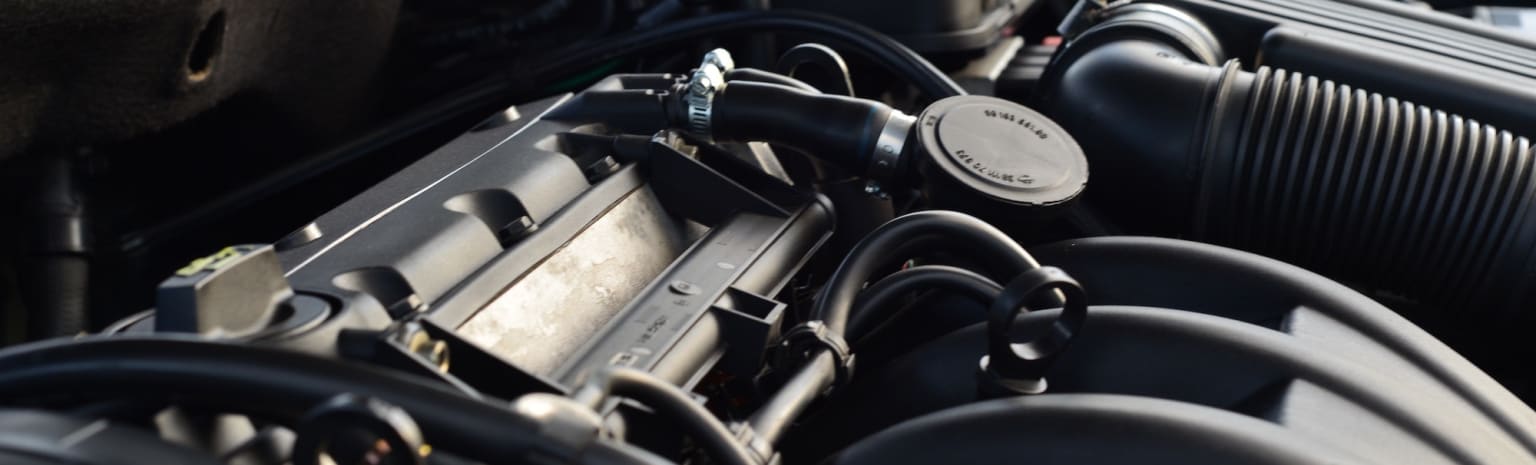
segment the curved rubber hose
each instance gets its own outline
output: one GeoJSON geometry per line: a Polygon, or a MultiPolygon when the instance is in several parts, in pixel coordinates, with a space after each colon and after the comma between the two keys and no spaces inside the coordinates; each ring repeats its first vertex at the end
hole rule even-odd
{"type": "Polygon", "coordinates": [[[631,398],[659,412],[663,417],[670,418],[691,435],[709,454],[716,463],[727,465],[757,465],[752,452],[736,440],[734,435],[704,407],[691,399],[678,388],[647,373],[630,368],[617,368],[603,371],[591,377],[577,400],[597,409],[609,395],[631,398]]]}
{"type": "Polygon", "coordinates": [[[737,68],[725,73],[724,77],[727,82],[756,82],[780,85],[793,88],[807,92],[820,93],[818,89],[803,81],[789,76],[753,68],[737,68]]]}
{"type": "Polygon", "coordinates": [[[902,216],[881,226],[856,245],[831,277],[817,300],[813,315],[834,332],[845,333],[854,298],[864,289],[864,284],[878,273],[918,254],[939,250],[958,254],[988,266],[993,276],[1009,279],[1023,272],[1040,266],[1021,246],[995,227],[974,217],[951,211],[923,211],[902,216]]]}
{"type": "Polygon", "coordinates": [[[983,304],[989,304],[994,301],[1002,290],[1002,285],[975,272],[955,267],[938,265],[923,265],[903,270],[881,280],[860,293],[854,305],[845,336],[849,341],[856,341],[868,334],[885,321],[899,299],[918,291],[941,290],[963,295],[983,304]]]}
{"type": "MultiPolygon", "coordinates": [[[[882,225],[856,245],[831,278],[818,299],[813,315],[833,333],[845,334],[853,300],[868,280],[878,272],[918,253],[936,249],[957,252],[997,268],[1000,275],[1009,277],[1040,266],[1027,252],[1000,230],[974,217],[951,211],[923,211],[903,216],[882,225]]],[[[833,383],[837,375],[834,357],[826,350],[820,350],[792,377],[792,383],[781,388],[749,422],[768,445],[779,439],[790,423],[833,383]]]]}
{"type": "Polygon", "coordinates": [[[712,135],[723,139],[764,141],[795,148],[803,152],[815,154],[824,160],[857,173],[867,171],[877,148],[876,144],[895,110],[881,102],[803,90],[783,85],[745,81],[729,84],[715,97],[710,118],[712,135]]]}

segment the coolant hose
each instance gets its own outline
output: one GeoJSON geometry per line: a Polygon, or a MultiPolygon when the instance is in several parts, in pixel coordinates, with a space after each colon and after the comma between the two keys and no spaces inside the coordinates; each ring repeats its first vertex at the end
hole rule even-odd
{"type": "Polygon", "coordinates": [[[1080,35],[1056,59],[1039,106],[1081,141],[1096,175],[1095,203],[1134,232],[1187,236],[1265,254],[1347,281],[1454,309],[1527,319],[1536,315],[1536,256],[1536,156],[1528,139],[1457,115],[1304,74],[1265,67],[1245,72],[1234,60],[1221,67],[1190,51],[1191,38],[1150,27],[1130,27],[1110,21],[1080,35]],[[1156,88],[1128,86],[1127,82],[1154,83],[1156,88]]]}
{"type": "MultiPolygon", "coordinates": [[[[794,148],[857,174],[866,174],[878,178],[888,178],[901,173],[900,150],[914,119],[878,101],[822,93],[793,78],[750,69],[736,69],[726,74],[727,84],[715,94],[708,108],[708,135],[723,140],[768,142],[794,148]]],[[[593,90],[578,94],[550,114],[550,119],[573,123],[598,122],[633,133],[648,133],[668,127],[689,128],[695,115],[686,108],[686,86],[680,86],[669,93],[651,89],[593,90]]]]}
{"type": "Polygon", "coordinates": [[[714,100],[711,118],[711,133],[717,138],[771,142],[816,155],[826,161],[861,174],[868,171],[882,133],[893,116],[900,117],[899,113],[886,105],[877,101],[820,93],[782,85],[748,81],[735,81],[726,86],[714,100]]]}

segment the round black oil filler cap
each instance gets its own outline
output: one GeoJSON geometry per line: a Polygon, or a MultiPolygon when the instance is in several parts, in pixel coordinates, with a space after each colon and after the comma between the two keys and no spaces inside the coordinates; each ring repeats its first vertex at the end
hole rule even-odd
{"type": "Polygon", "coordinates": [[[955,96],[931,104],[919,117],[917,141],[940,173],[980,194],[1009,204],[1039,206],[1055,205],[1072,200],[1085,189],[1088,179],[1088,164],[1082,149],[1060,126],[1040,113],[1013,102],[986,96],[955,96]]]}

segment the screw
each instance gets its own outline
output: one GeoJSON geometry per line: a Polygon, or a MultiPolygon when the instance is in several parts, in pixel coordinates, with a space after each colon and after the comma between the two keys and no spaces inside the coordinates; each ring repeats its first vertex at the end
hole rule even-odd
{"type": "Polygon", "coordinates": [[[685,281],[678,280],[670,283],[670,288],[673,292],[684,295],[694,295],[699,293],[700,291],[697,286],[685,281]]]}

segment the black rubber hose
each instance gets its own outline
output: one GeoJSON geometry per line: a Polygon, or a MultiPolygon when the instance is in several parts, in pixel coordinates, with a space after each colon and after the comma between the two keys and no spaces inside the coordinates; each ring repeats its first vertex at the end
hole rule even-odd
{"type": "Polygon", "coordinates": [[[832,330],[846,335],[847,324],[853,303],[868,281],[879,273],[915,256],[940,251],[959,254],[965,258],[976,260],[988,268],[988,274],[1000,280],[1009,280],[1023,272],[1040,266],[1021,246],[995,227],[974,217],[956,212],[935,210],[918,212],[902,216],[881,226],[856,245],[829,280],[815,304],[814,315],[832,330]]]}
{"type": "MultiPolygon", "coordinates": [[[[974,217],[955,212],[934,210],[911,213],[886,223],[859,242],[831,277],[818,298],[813,315],[835,334],[845,334],[854,300],[867,282],[878,273],[914,256],[938,250],[959,253],[991,267],[994,274],[1008,278],[1040,266],[1023,248],[998,229],[974,217]]],[[[808,406],[831,386],[837,376],[836,359],[830,352],[824,349],[811,354],[805,365],[748,422],[766,445],[771,445],[808,406]]],[[[1059,306],[1059,295],[1049,295],[1059,306]]]]}
{"type": "Polygon", "coordinates": [[[610,127],[622,131],[638,134],[652,134],[667,127],[668,123],[667,103],[663,99],[667,98],[666,94],[648,89],[627,89],[623,90],[612,90],[590,91],[574,94],[571,99],[551,110],[545,117],[551,120],[579,124],[594,122],[601,122],[610,127]]]}
{"type": "MultiPolygon", "coordinates": [[[[976,299],[981,302],[991,302],[1001,290],[1001,286],[979,274],[959,268],[937,265],[925,265],[901,271],[881,280],[860,294],[850,321],[847,337],[850,342],[858,339],[878,326],[897,300],[913,292],[934,289],[956,292],[976,299]]],[[[828,352],[817,355],[799,372],[780,388],[781,395],[776,395],[751,418],[750,424],[758,439],[767,444],[773,444],[781,438],[798,414],[804,410],[832,384],[832,377],[826,375],[834,370],[834,358],[828,352]]]]}
{"type": "Polygon", "coordinates": [[[753,445],[759,455],[772,456],[771,446],[781,439],[798,416],[831,387],[835,380],[836,360],[830,352],[822,351],[814,356],[769,399],[767,403],[751,416],[748,423],[755,437],[753,445]]]}
{"type": "Polygon", "coordinates": [[[793,88],[807,92],[820,93],[818,89],[803,81],[785,75],[752,68],[737,68],[726,72],[724,76],[727,82],[734,82],[741,81],[774,84],[793,88]]]}
{"type": "Polygon", "coordinates": [[[727,465],[756,465],[757,461],[746,447],[736,440],[734,435],[704,407],[691,399],[678,388],[647,373],[634,369],[616,368],[602,371],[589,378],[586,387],[576,395],[576,400],[598,410],[610,394],[633,399],[657,411],[664,417],[674,421],[694,438],[709,454],[716,463],[727,465]]]}
{"type": "Polygon", "coordinates": [[[845,337],[850,341],[857,341],[871,332],[889,317],[888,312],[894,309],[898,300],[918,291],[941,290],[962,295],[983,304],[989,304],[998,297],[1003,287],[994,281],[972,271],[954,267],[938,265],[923,265],[903,270],[881,280],[859,294],[849,321],[845,337]]]}
{"type": "Polygon", "coordinates": [[[895,110],[880,102],[808,91],[781,85],[747,81],[739,81],[726,86],[714,99],[711,117],[711,133],[718,138],[763,141],[791,147],[803,152],[816,154],[824,160],[856,173],[864,173],[868,168],[881,133],[895,110]]]}
{"type": "MultiPolygon", "coordinates": [[[[710,134],[718,139],[768,142],[796,149],[854,173],[868,173],[881,135],[895,111],[881,102],[836,95],[824,94],[793,78],[754,70],[738,69],[731,72],[726,79],[734,79],[715,96],[710,111],[710,134]]],[[[689,127],[692,116],[667,95],[651,90],[602,90],[581,93],[549,114],[550,119],[574,123],[599,121],[622,130],[653,132],[670,122],[673,127],[689,127]]]]}
{"type": "Polygon", "coordinates": [[[672,22],[658,27],[615,37],[604,45],[557,52],[553,60],[525,71],[521,66],[496,80],[506,80],[516,88],[526,88],[543,78],[574,74],[598,64],[671,45],[689,42],[708,37],[765,32],[804,33],[846,47],[910,82],[932,100],[966,94],[960,86],[918,54],[890,37],[862,25],[838,18],[817,14],[776,10],[772,11],[744,11],[712,15],[672,22]]]}
{"type": "MultiPolygon", "coordinates": [[[[102,337],[79,340],[58,339],[11,347],[0,352],[0,401],[11,402],[61,397],[167,399],[294,422],[313,407],[342,392],[372,397],[400,406],[421,426],[429,443],[467,458],[497,463],[553,446],[550,441],[541,440],[536,423],[509,410],[506,403],[473,398],[423,379],[278,349],[162,337],[102,337]]],[[[600,447],[628,447],[602,443],[600,447]]]]}

